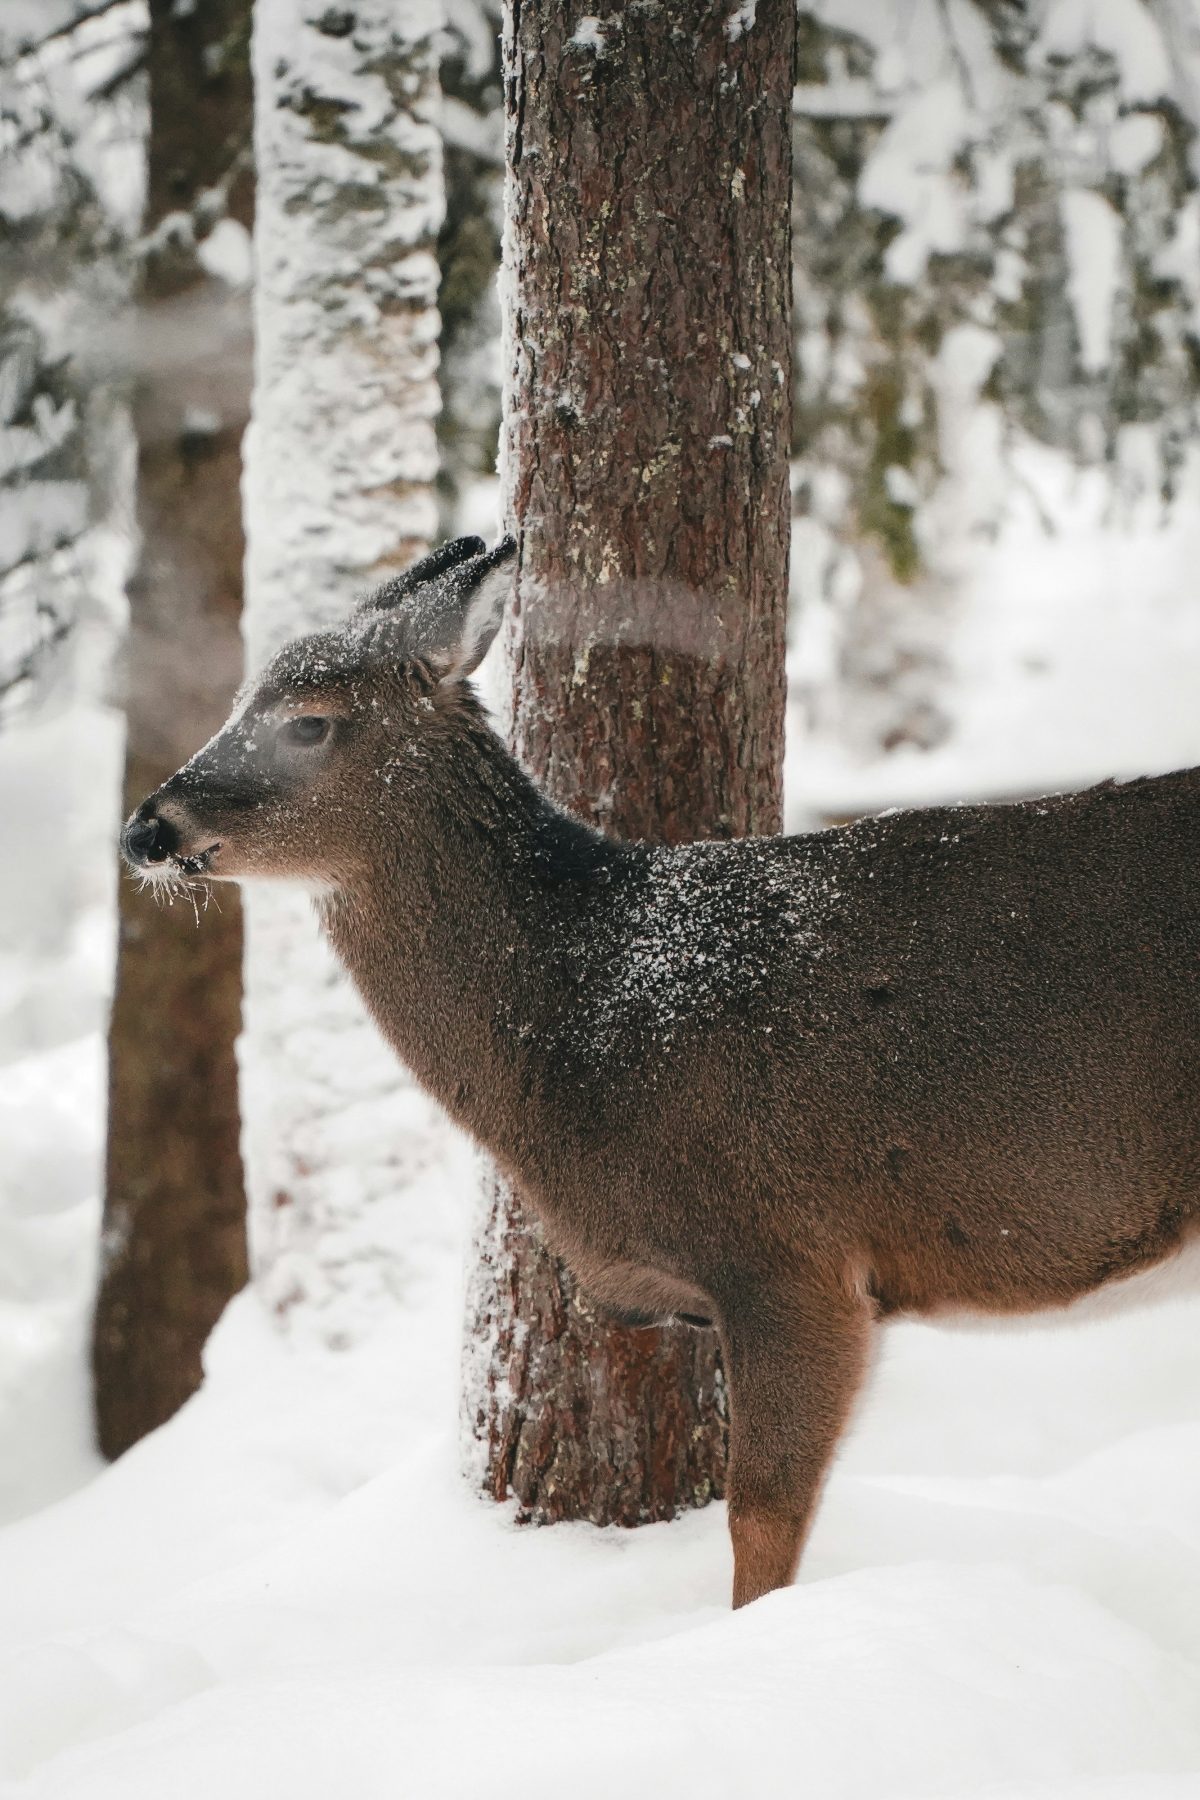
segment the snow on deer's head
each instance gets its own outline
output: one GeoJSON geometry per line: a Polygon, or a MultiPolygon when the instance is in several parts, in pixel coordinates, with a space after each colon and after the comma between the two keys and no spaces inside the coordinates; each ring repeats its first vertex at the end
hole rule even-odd
{"type": "Polygon", "coordinates": [[[168,885],[196,876],[217,879],[282,876],[333,888],[350,878],[381,829],[395,831],[397,808],[416,783],[438,781],[438,758],[463,715],[463,682],[478,665],[497,631],[512,579],[513,540],[505,539],[489,552],[478,537],[451,541],[369,596],[341,628],[304,637],[286,646],[239,695],[230,718],[217,735],[136,810],[121,833],[122,854],[137,873],[168,885]]]}

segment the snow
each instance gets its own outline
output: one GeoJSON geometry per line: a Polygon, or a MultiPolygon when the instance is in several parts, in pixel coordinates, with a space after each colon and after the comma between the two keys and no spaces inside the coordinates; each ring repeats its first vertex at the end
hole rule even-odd
{"type": "Polygon", "coordinates": [[[932,254],[950,254],[963,246],[966,230],[966,191],[950,177],[953,164],[964,141],[969,113],[959,84],[949,78],[933,84],[900,111],[886,128],[860,182],[859,195],[864,205],[904,218],[904,228],[888,247],[885,262],[888,278],[910,284],[922,275],[932,254]]]}
{"type": "Polygon", "coordinates": [[[495,113],[481,114],[454,96],[443,96],[441,112],[442,139],[447,147],[465,151],[472,156],[502,169],[504,160],[502,119],[495,113]]]}
{"type": "Polygon", "coordinates": [[[251,238],[245,227],[235,219],[225,216],[218,221],[210,232],[197,245],[197,259],[208,274],[234,288],[249,288],[253,274],[253,252],[251,238]]]}
{"type": "Polygon", "coordinates": [[[589,1006],[578,1024],[580,1044],[597,1064],[647,1037],[662,1047],[670,1046],[684,1022],[714,1016],[738,998],[758,994],[769,1009],[768,964],[772,957],[820,956],[821,926],[827,903],[838,896],[828,857],[780,856],[774,840],[760,839],[741,844],[738,861],[731,864],[726,846],[704,842],[669,847],[646,866],[644,884],[634,887],[588,942],[597,957],[589,1006]]]}
{"type": "Polygon", "coordinates": [[[1164,137],[1162,122],[1155,114],[1135,113],[1123,116],[1113,126],[1109,135],[1109,156],[1115,170],[1124,175],[1136,174],[1154,159],[1162,149],[1164,137]]]}
{"type": "Polygon", "coordinates": [[[515,1529],[509,1511],[473,1499],[458,1478],[453,1424],[463,1163],[460,1178],[411,1197],[405,1213],[417,1278],[385,1332],[341,1355],[281,1338],[251,1292],[234,1302],[209,1346],[207,1386],[174,1421],[72,1497],[0,1533],[0,1796],[41,1800],[145,1794],[308,1797],[417,1795],[528,1794],[532,1767],[556,1769],[565,1791],[600,1800],[636,1773],[640,1791],[724,1797],[752,1772],[756,1795],[791,1795],[802,1776],[831,1800],[854,1797],[1187,1795],[1200,1777],[1200,1540],[1200,1346],[1186,1306],[1076,1331],[949,1337],[926,1327],[895,1327],[861,1418],[832,1478],[798,1586],[735,1616],[726,1609],[731,1560],[721,1508],[639,1532],[515,1529]]]}
{"type": "Polygon", "coordinates": [[[603,22],[597,16],[585,15],[579,21],[567,44],[581,50],[594,52],[598,55],[603,54],[607,46],[603,22]]]}
{"type": "Polygon", "coordinates": [[[1047,11],[1036,47],[1045,59],[1070,59],[1089,47],[1111,56],[1118,69],[1125,92],[1133,99],[1153,104],[1171,92],[1171,66],[1160,27],[1154,16],[1154,8],[1141,0],[1054,0],[1047,11]]]}
{"type": "Polygon", "coordinates": [[[1066,189],[1059,195],[1070,271],[1068,289],[1076,316],[1082,365],[1089,372],[1102,371],[1109,362],[1113,307],[1121,275],[1120,256],[1121,220],[1102,194],[1083,189],[1066,189]]]}
{"type": "Polygon", "coordinates": [[[736,7],[727,17],[725,23],[725,34],[731,43],[737,42],[755,27],[758,0],[743,0],[743,4],[736,7]]]}
{"type": "Polygon", "coordinates": [[[116,828],[123,745],[116,717],[93,703],[77,705],[0,735],[0,816],[14,867],[25,873],[0,883],[0,1332],[0,1523],[45,1504],[90,1477],[97,1465],[91,1446],[85,1355],[87,1316],[95,1281],[103,1132],[105,1051],[103,1029],[112,977],[114,870],[110,846],[116,828]]]}

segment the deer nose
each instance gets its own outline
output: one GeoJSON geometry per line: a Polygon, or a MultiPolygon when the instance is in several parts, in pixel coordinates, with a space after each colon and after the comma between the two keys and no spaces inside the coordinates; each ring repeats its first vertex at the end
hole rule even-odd
{"type": "Polygon", "coordinates": [[[148,801],[129,819],[122,834],[121,849],[127,860],[135,866],[160,863],[179,846],[179,836],[174,826],[155,812],[152,802],[148,801]]]}

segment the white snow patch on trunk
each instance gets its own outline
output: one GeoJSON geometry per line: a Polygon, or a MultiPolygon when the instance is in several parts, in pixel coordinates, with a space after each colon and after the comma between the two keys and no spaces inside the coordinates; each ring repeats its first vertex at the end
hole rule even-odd
{"type": "Polygon", "coordinates": [[[758,0],[744,0],[744,2],[728,15],[725,24],[725,33],[730,42],[737,42],[755,27],[758,0]]]}
{"type": "Polygon", "coordinates": [[[585,14],[579,21],[568,42],[570,46],[600,54],[606,49],[606,40],[603,23],[599,17],[585,14]]]}

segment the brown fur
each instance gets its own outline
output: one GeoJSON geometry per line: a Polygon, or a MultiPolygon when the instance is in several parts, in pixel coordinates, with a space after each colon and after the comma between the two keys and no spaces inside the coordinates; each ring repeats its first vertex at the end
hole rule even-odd
{"type": "Polygon", "coordinates": [[[1186,772],[1033,803],[900,813],[817,835],[664,848],[609,842],[552,809],[505,752],[463,680],[487,640],[464,610],[503,564],[504,550],[459,563],[449,600],[439,571],[405,591],[389,590],[347,628],[283,651],[225,730],[134,817],[166,820],[174,841],[168,869],[191,857],[216,878],[287,873],[323,883],[322,922],[384,1033],[416,1076],[505,1168],[589,1293],[621,1314],[712,1320],[722,1339],[731,1395],[730,1511],[737,1605],[790,1581],[827,1467],[863,1376],[876,1320],[899,1313],[1022,1313],[1061,1305],[1168,1257],[1199,1230],[1200,772],[1186,772]],[[280,711],[334,717],[332,737],[316,751],[279,753],[271,734],[280,711]]]}

